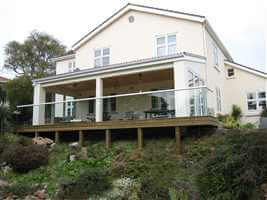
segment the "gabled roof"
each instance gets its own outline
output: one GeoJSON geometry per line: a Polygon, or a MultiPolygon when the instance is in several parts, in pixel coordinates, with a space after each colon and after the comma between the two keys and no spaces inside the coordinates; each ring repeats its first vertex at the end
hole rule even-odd
{"type": "Polygon", "coordinates": [[[0,83],[4,83],[8,81],[10,79],[0,76],[0,83]]]}
{"type": "Polygon", "coordinates": [[[226,60],[225,63],[226,64],[232,67],[243,70],[244,71],[257,75],[262,77],[267,78],[267,73],[253,68],[247,66],[234,62],[233,62],[226,60]]]}
{"type": "Polygon", "coordinates": [[[148,58],[144,59],[140,59],[127,62],[120,63],[108,65],[103,67],[97,67],[85,69],[73,72],[63,73],[65,74],[60,74],[33,80],[33,84],[38,83],[45,83],[52,82],[60,80],[64,80],[76,78],[81,77],[85,77],[94,76],[98,74],[117,71],[125,70],[129,68],[135,68],[147,66],[155,65],[155,63],[171,63],[179,59],[187,58],[192,59],[196,59],[204,61],[206,60],[206,58],[202,56],[190,53],[184,52],[180,53],[176,53],[178,54],[164,56],[148,58]]]}
{"type": "Polygon", "coordinates": [[[139,11],[149,13],[160,15],[177,18],[182,19],[203,23],[208,32],[209,32],[220,48],[226,57],[228,59],[232,61],[233,60],[230,54],[225,47],[215,32],[207,21],[206,17],[205,16],[188,13],[171,10],[147,6],[136,4],[128,3],[128,4],[120,9],[110,17],[108,18],[102,23],[88,33],[73,45],[72,48],[74,51],[78,49],[85,43],[97,34],[110,25],[126,13],[131,10],[139,11]]]}

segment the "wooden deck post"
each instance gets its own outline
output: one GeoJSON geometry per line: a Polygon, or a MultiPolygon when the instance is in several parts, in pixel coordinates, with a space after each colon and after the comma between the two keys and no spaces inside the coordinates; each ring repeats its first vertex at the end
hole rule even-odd
{"type": "Polygon", "coordinates": [[[84,134],[82,130],[79,130],[79,145],[82,146],[83,146],[84,140],[84,134]]]}
{"type": "Polygon", "coordinates": [[[175,131],[176,145],[176,150],[179,155],[183,154],[182,153],[182,149],[181,138],[181,134],[180,127],[175,127],[175,131]]]}
{"type": "Polygon", "coordinates": [[[35,138],[38,137],[39,137],[39,135],[38,131],[35,131],[35,138]]]}
{"type": "Polygon", "coordinates": [[[55,134],[55,143],[59,143],[60,141],[60,136],[58,131],[56,131],[55,134]]]}
{"type": "Polygon", "coordinates": [[[111,146],[111,133],[110,129],[106,129],[105,136],[105,140],[106,148],[110,148],[111,146]]]}
{"type": "Polygon", "coordinates": [[[143,149],[143,129],[142,128],[138,128],[137,130],[138,140],[138,149],[143,149]]]}

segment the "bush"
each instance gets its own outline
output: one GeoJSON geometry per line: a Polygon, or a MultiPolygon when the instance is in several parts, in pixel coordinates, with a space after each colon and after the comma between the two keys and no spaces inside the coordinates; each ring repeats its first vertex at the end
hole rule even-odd
{"type": "Polygon", "coordinates": [[[203,199],[217,199],[248,200],[256,189],[267,180],[267,157],[263,155],[267,155],[267,135],[264,133],[252,133],[248,134],[236,133],[231,133],[231,135],[226,136],[224,144],[217,148],[212,157],[206,160],[203,167],[203,171],[197,176],[197,183],[203,199]]]}
{"type": "Polygon", "coordinates": [[[141,200],[171,200],[169,193],[169,189],[166,187],[159,186],[155,180],[154,181],[152,177],[142,177],[141,180],[141,187],[139,193],[138,191],[138,196],[140,199],[141,200]]]}
{"type": "Polygon", "coordinates": [[[82,199],[96,195],[99,195],[110,188],[111,188],[111,184],[107,178],[107,174],[103,169],[99,168],[89,168],[83,173],[75,180],[68,181],[60,185],[60,190],[58,194],[58,199],[82,199]]]}
{"type": "Polygon", "coordinates": [[[24,173],[37,168],[48,163],[48,151],[45,147],[32,144],[27,146],[24,146],[18,143],[18,144],[9,145],[7,149],[3,152],[2,156],[2,160],[6,162],[12,167],[14,171],[21,173],[24,173]]]}
{"type": "Polygon", "coordinates": [[[232,107],[232,111],[231,116],[235,119],[233,120],[239,121],[242,116],[242,112],[241,108],[237,105],[233,105],[232,107]]]}
{"type": "Polygon", "coordinates": [[[251,123],[245,123],[247,124],[242,124],[240,128],[243,129],[255,129],[256,128],[255,124],[251,123]]]}
{"type": "Polygon", "coordinates": [[[38,187],[34,187],[32,186],[19,183],[15,184],[13,184],[7,187],[2,187],[0,191],[0,196],[3,197],[7,197],[11,195],[9,194],[15,195],[21,198],[26,196],[29,195],[33,194],[39,189],[38,187]]]}

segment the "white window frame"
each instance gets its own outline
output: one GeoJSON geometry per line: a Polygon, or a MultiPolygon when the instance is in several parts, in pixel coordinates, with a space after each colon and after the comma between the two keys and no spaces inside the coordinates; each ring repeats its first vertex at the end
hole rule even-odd
{"type": "Polygon", "coordinates": [[[68,66],[68,72],[72,72],[76,69],[76,65],[75,61],[69,61],[68,66]]]}
{"type": "Polygon", "coordinates": [[[111,48],[109,47],[103,47],[105,48],[100,48],[94,49],[94,67],[102,67],[105,66],[110,65],[111,61],[111,48]],[[103,59],[105,58],[109,58],[109,63],[104,65],[103,63],[103,59]],[[105,49],[108,49],[109,50],[109,54],[108,55],[104,55],[104,53],[103,53],[105,49]],[[99,59],[100,59],[100,65],[98,65],[100,66],[96,65],[96,60],[99,59]],[[95,56],[96,51],[100,51],[100,55],[99,56],[95,56]]]}
{"type": "Polygon", "coordinates": [[[257,91],[247,92],[246,95],[247,107],[248,113],[254,113],[260,111],[262,111],[263,110],[261,106],[260,107],[260,102],[263,101],[267,102],[267,92],[262,90],[261,91],[257,91]],[[256,109],[250,109],[249,111],[248,104],[250,102],[256,102],[256,109]],[[255,97],[254,99],[248,99],[248,94],[249,94],[252,93],[256,96],[255,97]],[[264,92],[265,94],[265,98],[259,98],[259,94],[261,93],[264,92]]]}
{"type": "Polygon", "coordinates": [[[166,34],[156,35],[155,38],[155,54],[153,54],[157,57],[165,56],[169,55],[173,55],[177,53],[178,52],[177,50],[177,33],[168,33],[170,34],[166,34]],[[165,47],[165,51],[164,55],[159,56],[158,53],[158,48],[161,47],[165,47]],[[171,46],[174,45],[176,46],[175,49],[175,53],[171,54],[167,53],[169,52],[169,46],[171,46]],[[175,36],[176,40],[174,41],[176,42],[168,43],[168,37],[171,36],[175,36]],[[157,41],[159,38],[163,38],[164,36],[165,42],[166,43],[162,44],[158,45],[157,41]]]}
{"type": "Polygon", "coordinates": [[[217,113],[221,113],[222,111],[222,106],[221,93],[221,89],[218,87],[216,87],[216,107],[217,113]]]}

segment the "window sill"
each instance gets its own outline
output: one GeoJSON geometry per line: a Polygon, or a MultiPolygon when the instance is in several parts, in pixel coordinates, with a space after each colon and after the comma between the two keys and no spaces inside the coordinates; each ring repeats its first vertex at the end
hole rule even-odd
{"type": "Polygon", "coordinates": [[[228,80],[232,79],[236,79],[236,76],[228,77],[227,75],[226,79],[230,79],[228,80]]]}
{"type": "Polygon", "coordinates": [[[221,72],[221,70],[220,70],[218,65],[214,65],[214,68],[219,72],[221,72]]]}

